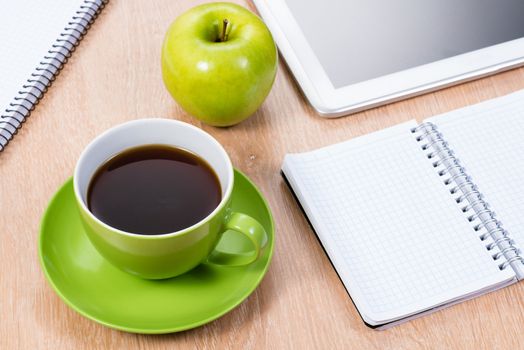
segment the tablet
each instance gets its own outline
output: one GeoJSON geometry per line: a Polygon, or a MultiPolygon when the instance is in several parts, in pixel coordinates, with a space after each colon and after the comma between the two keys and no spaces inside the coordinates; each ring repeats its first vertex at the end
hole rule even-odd
{"type": "Polygon", "coordinates": [[[524,63],[524,0],[342,0],[254,0],[256,6],[272,33],[281,53],[309,101],[319,114],[329,117],[337,117],[483,76],[515,67],[524,63]]]}

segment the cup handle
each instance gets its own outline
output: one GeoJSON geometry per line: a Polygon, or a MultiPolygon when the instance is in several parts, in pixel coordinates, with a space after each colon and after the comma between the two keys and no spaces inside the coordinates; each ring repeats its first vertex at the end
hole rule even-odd
{"type": "Polygon", "coordinates": [[[256,220],[248,215],[236,212],[232,212],[226,219],[224,225],[224,232],[231,230],[241,233],[250,240],[254,249],[253,251],[245,253],[233,253],[225,252],[214,249],[208,257],[207,262],[218,265],[237,266],[241,266],[251,264],[259,258],[261,251],[267,243],[268,237],[264,227],[256,220]]]}

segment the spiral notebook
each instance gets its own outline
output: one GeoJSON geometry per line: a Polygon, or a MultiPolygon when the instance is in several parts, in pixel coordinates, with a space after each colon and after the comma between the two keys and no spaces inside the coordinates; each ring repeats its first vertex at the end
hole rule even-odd
{"type": "Polygon", "coordinates": [[[21,0],[2,3],[0,11],[0,43],[2,47],[2,53],[0,57],[0,75],[2,81],[0,85],[0,151],[2,151],[13,137],[51,84],[107,1],[103,0],[63,0],[57,1],[21,0]]]}
{"type": "Polygon", "coordinates": [[[524,259],[519,247],[524,247],[524,90],[516,93],[431,118],[419,124],[412,121],[342,143],[305,153],[285,155],[282,171],[365,323],[374,328],[383,329],[438,309],[514,283],[524,278],[524,259]]]}

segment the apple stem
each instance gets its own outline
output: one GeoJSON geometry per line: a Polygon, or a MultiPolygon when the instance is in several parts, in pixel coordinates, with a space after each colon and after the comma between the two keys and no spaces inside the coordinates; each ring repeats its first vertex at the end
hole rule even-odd
{"type": "Polygon", "coordinates": [[[223,22],[223,26],[222,31],[219,42],[223,42],[227,41],[228,37],[227,28],[229,23],[228,19],[224,19],[223,22]]]}

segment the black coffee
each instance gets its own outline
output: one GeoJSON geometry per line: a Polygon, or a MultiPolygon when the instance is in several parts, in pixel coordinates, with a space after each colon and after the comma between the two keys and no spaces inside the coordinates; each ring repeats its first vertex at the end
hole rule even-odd
{"type": "Polygon", "coordinates": [[[108,225],[127,232],[151,235],[170,233],[186,228],[200,221],[215,209],[221,200],[221,188],[217,176],[205,160],[186,150],[162,145],[147,145],[126,150],[109,160],[98,169],[91,181],[88,191],[88,207],[95,216],[108,225]]]}

